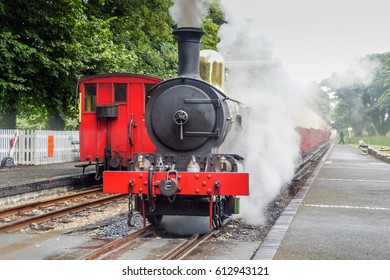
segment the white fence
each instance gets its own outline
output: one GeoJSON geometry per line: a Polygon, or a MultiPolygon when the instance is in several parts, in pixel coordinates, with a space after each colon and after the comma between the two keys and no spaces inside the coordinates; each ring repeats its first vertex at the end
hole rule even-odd
{"type": "Polygon", "coordinates": [[[11,146],[10,147],[10,142],[17,132],[19,133],[15,149],[11,154],[16,164],[29,165],[36,165],[56,163],[79,161],[79,131],[62,131],[40,130],[24,130],[0,129],[0,160],[9,155],[11,146]]]}

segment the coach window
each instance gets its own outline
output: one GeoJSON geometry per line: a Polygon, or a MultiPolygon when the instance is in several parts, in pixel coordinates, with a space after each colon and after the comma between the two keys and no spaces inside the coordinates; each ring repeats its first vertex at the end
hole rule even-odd
{"type": "Polygon", "coordinates": [[[126,102],[127,90],[127,84],[114,84],[114,100],[115,102],[119,102],[123,103],[126,102]]]}
{"type": "Polygon", "coordinates": [[[84,111],[87,112],[95,112],[96,110],[96,84],[84,84],[84,111]]]}

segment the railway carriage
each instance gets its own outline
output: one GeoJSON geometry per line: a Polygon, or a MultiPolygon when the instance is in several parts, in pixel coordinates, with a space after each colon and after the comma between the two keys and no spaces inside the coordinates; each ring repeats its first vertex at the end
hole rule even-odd
{"type": "Polygon", "coordinates": [[[94,164],[97,168],[97,178],[101,175],[104,170],[126,170],[128,159],[141,152],[151,153],[155,151],[155,147],[147,135],[145,123],[145,96],[148,90],[161,81],[161,79],[149,76],[124,73],[113,73],[85,77],[79,80],[80,103],[80,159],[88,164],[94,164]]]}

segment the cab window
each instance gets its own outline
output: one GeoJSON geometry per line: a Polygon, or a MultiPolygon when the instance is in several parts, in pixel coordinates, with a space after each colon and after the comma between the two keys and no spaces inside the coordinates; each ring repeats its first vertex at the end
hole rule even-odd
{"type": "Polygon", "coordinates": [[[96,110],[96,84],[84,84],[84,111],[87,112],[95,112],[96,110]]]}
{"type": "Polygon", "coordinates": [[[127,92],[127,84],[114,84],[114,101],[117,102],[126,102],[127,92]]]}

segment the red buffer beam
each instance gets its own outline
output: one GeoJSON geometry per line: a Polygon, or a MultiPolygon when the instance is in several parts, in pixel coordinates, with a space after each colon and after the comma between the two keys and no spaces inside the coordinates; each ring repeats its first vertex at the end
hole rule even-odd
{"type": "MultiPolygon", "coordinates": [[[[177,195],[209,195],[216,194],[230,196],[245,196],[249,195],[249,173],[209,172],[179,172],[177,178],[173,178],[177,181],[178,187],[177,195]]],[[[136,194],[148,194],[148,172],[128,171],[105,171],[103,180],[104,184],[103,188],[105,193],[121,193],[128,194],[130,186],[131,193],[136,194]]],[[[161,194],[159,187],[160,182],[167,179],[167,172],[153,172],[153,191],[154,195],[161,194]]]]}

